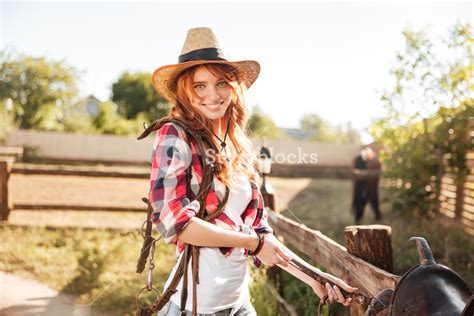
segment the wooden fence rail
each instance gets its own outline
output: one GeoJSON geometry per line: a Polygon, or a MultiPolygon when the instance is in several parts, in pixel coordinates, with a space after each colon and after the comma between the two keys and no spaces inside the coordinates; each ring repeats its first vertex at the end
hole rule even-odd
{"type": "MultiPolygon", "coordinates": [[[[386,232],[391,233],[390,227],[381,225],[361,226],[351,226],[346,228],[346,243],[355,251],[351,252],[346,248],[334,241],[319,231],[311,229],[275,212],[271,211],[269,215],[270,224],[279,238],[291,244],[310,258],[322,266],[329,272],[340,277],[349,284],[359,288],[360,293],[368,297],[373,297],[380,291],[387,288],[394,288],[400,277],[390,273],[360,258],[368,253],[377,254],[371,258],[375,261],[383,257],[384,261],[393,266],[390,237],[378,239],[370,238],[372,240],[384,240],[385,244],[370,243],[366,237],[366,231],[375,233],[386,232]],[[391,249],[388,253],[384,249],[391,249]],[[356,257],[353,252],[358,252],[356,257]]],[[[354,304],[351,308],[351,315],[363,315],[365,306],[363,307],[354,304]]],[[[373,233],[368,234],[374,237],[373,233]]]]}
{"type": "Polygon", "coordinates": [[[127,178],[136,179],[149,179],[150,172],[149,168],[121,168],[102,166],[98,167],[90,166],[68,166],[62,165],[56,166],[52,165],[40,164],[14,163],[11,169],[11,172],[16,174],[35,175],[59,175],[76,176],[99,177],[127,178]]]}

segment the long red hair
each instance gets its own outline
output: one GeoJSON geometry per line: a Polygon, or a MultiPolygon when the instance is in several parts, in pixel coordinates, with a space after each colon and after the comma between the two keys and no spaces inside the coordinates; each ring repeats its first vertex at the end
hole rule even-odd
{"type": "Polygon", "coordinates": [[[195,72],[201,67],[204,67],[216,77],[224,79],[231,87],[231,92],[232,98],[229,106],[221,120],[221,125],[223,129],[227,128],[227,122],[229,121],[227,140],[227,146],[234,158],[231,161],[232,168],[229,168],[226,161],[221,157],[219,153],[211,153],[213,162],[218,165],[217,172],[218,179],[227,185],[231,187],[231,179],[233,173],[231,169],[235,172],[239,171],[247,175],[250,179],[255,180],[257,174],[255,170],[256,157],[252,151],[252,145],[247,135],[247,123],[249,116],[245,103],[243,94],[245,89],[242,78],[239,77],[239,73],[234,67],[224,64],[204,64],[189,68],[182,72],[179,76],[176,82],[176,92],[177,100],[170,110],[170,116],[176,118],[184,119],[193,129],[207,134],[216,147],[216,148],[221,149],[220,143],[211,132],[208,127],[214,127],[214,123],[191,105],[190,93],[197,97],[192,85],[195,72]]]}

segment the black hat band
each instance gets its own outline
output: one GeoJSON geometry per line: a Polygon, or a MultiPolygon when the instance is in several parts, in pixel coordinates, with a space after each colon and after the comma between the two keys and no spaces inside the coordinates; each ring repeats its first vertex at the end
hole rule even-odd
{"type": "Polygon", "coordinates": [[[179,58],[178,63],[182,63],[190,61],[205,60],[216,60],[227,61],[223,52],[220,48],[205,48],[201,49],[195,50],[189,52],[185,54],[180,55],[179,58]]]}

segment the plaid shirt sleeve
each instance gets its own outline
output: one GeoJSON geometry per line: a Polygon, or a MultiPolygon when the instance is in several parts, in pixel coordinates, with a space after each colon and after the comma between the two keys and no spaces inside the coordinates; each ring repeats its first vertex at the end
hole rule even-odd
{"type": "Polygon", "coordinates": [[[186,170],[191,167],[192,154],[191,149],[187,143],[185,133],[178,125],[171,123],[167,123],[158,130],[153,146],[152,163],[150,177],[150,184],[149,199],[153,209],[152,221],[158,230],[163,236],[164,243],[177,243],[177,236],[186,226],[192,217],[196,215],[200,206],[197,200],[191,202],[187,196],[186,187],[186,170]]]}

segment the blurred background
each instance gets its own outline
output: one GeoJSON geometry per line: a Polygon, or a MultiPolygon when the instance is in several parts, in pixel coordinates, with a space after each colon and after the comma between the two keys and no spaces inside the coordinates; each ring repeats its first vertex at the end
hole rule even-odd
{"type": "MultiPolygon", "coordinates": [[[[344,244],[344,227],[355,224],[384,224],[392,227],[393,274],[401,275],[419,261],[415,251],[408,243],[409,236],[426,236],[438,261],[456,270],[473,288],[474,284],[474,135],[472,2],[377,3],[373,2],[224,2],[89,1],[85,2],[1,1],[0,66],[0,161],[2,232],[0,267],[2,280],[2,315],[133,314],[136,293],[144,285],[145,277],[134,272],[142,241],[139,231],[147,208],[140,198],[147,195],[152,138],[136,141],[144,122],[149,123],[166,115],[171,105],[151,87],[151,73],[160,66],[177,62],[188,28],[200,26],[212,27],[230,60],[256,59],[263,67],[259,78],[245,96],[251,115],[247,126],[257,155],[263,145],[271,154],[272,172],[261,172],[275,201],[271,207],[282,215],[321,232],[340,244],[344,244]]],[[[314,314],[318,300],[310,288],[283,273],[279,293],[298,315],[314,314]]],[[[275,296],[265,285],[268,276],[265,271],[253,271],[252,300],[260,316],[280,314],[275,296]]],[[[160,245],[160,262],[156,272],[157,287],[161,289],[174,261],[173,246],[160,245]]],[[[335,314],[348,314],[347,309],[337,308],[335,314]]]]}

